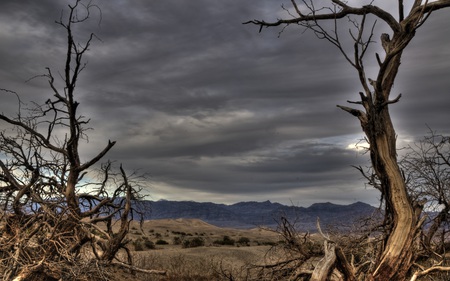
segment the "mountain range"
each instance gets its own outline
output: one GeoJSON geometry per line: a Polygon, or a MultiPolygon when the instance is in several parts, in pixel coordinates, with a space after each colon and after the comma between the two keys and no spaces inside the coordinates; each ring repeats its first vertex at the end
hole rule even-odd
{"type": "Polygon", "coordinates": [[[284,217],[297,228],[303,231],[316,231],[316,222],[319,217],[322,226],[332,225],[342,227],[349,227],[358,220],[370,216],[376,212],[377,208],[362,202],[358,202],[348,205],[339,205],[331,203],[316,203],[308,207],[287,206],[279,203],[273,203],[269,201],[259,202],[241,202],[231,205],[219,204],[208,202],[180,201],[176,201],[158,200],[160,201],[140,201],[139,208],[144,211],[144,220],[166,219],[193,218],[202,220],[210,224],[222,227],[245,228],[251,228],[260,226],[276,228],[282,217],[284,217]]]}

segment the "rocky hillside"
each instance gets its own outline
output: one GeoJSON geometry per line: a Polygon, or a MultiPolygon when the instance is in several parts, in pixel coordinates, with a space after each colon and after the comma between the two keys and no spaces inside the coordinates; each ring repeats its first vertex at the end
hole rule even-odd
{"type": "Polygon", "coordinates": [[[307,208],[292,206],[288,206],[268,201],[262,202],[242,202],[231,205],[217,204],[208,202],[204,203],[189,201],[169,201],[162,200],[158,201],[141,201],[140,204],[145,211],[145,215],[144,219],[148,220],[153,219],[164,219],[195,218],[217,226],[239,228],[251,228],[257,226],[276,227],[281,217],[285,217],[303,231],[316,231],[316,219],[320,217],[321,225],[324,226],[331,225],[343,227],[348,227],[359,219],[370,216],[376,211],[376,207],[360,202],[355,203],[348,205],[340,205],[329,203],[316,203],[307,208]]]}

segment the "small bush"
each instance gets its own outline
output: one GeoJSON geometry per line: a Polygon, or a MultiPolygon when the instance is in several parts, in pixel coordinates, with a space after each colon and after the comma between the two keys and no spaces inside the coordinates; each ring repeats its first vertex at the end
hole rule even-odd
{"type": "Polygon", "coordinates": [[[170,244],[168,242],[162,239],[160,239],[156,241],[155,244],[158,245],[165,245],[170,244]]]}
{"type": "Polygon", "coordinates": [[[229,236],[224,236],[222,240],[216,240],[212,243],[218,245],[226,245],[233,246],[235,244],[235,240],[230,238],[229,236]]]}
{"type": "Polygon", "coordinates": [[[177,236],[173,238],[173,244],[176,245],[181,245],[183,240],[181,237],[177,236]]]}
{"type": "Polygon", "coordinates": [[[236,242],[240,245],[242,245],[249,246],[250,244],[250,239],[246,237],[242,237],[236,242]]]}
{"type": "Polygon", "coordinates": [[[143,251],[146,249],[155,249],[155,244],[150,240],[146,237],[142,237],[144,238],[139,238],[133,241],[132,243],[135,251],[143,251]]]}
{"type": "Polygon", "coordinates": [[[132,243],[134,247],[134,250],[137,251],[143,251],[145,250],[144,246],[143,241],[142,239],[138,239],[132,242],[132,243]]]}
{"type": "Polygon", "coordinates": [[[144,244],[147,249],[155,249],[155,245],[152,241],[148,240],[144,240],[144,244]]]}
{"type": "Polygon", "coordinates": [[[184,240],[182,244],[183,248],[192,248],[197,247],[204,246],[205,243],[203,238],[199,237],[194,237],[196,238],[188,239],[184,240]]]}

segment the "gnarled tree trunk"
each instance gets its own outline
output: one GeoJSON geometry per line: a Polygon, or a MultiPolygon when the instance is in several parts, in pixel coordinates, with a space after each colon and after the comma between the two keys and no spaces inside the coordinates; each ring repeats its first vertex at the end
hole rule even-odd
{"type": "Polygon", "coordinates": [[[414,209],[407,193],[406,185],[397,162],[395,140],[395,132],[391,124],[387,107],[373,117],[369,117],[374,126],[383,128],[383,130],[367,130],[366,134],[369,140],[371,157],[374,169],[380,181],[383,196],[385,196],[387,221],[392,219],[390,233],[386,236],[385,247],[378,259],[377,266],[372,274],[372,280],[404,280],[412,264],[413,258],[413,244],[417,233],[418,215],[414,213],[414,209]]]}

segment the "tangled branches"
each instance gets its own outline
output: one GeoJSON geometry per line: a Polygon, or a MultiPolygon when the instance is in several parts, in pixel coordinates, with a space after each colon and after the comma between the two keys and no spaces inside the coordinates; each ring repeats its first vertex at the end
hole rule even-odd
{"type": "Polygon", "coordinates": [[[9,128],[0,132],[0,271],[4,280],[111,280],[102,268],[115,263],[133,268],[130,253],[126,247],[130,221],[140,215],[133,203],[140,198],[140,190],[139,179],[132,175],[128,175],[122,167],[115,169],[110,161],[100,165],[100,161],[116,143],[109,140],[103,149],[88,160],[81,161],[80,142],[86,140],[89,120],[77,112],[79,104],[75,99],[75,88],[79,75],[85,66],[82,59],[95,35],[91,34],[83,45],[75,40],[72,30],[75,25],[83,23],[90,15],[89,11],[96,6],[90,4],[84,5],[81,0],[77,0],[73,6],[69,6],[69,14],[65,21],[62,16],[56,23],[65,29],[67,36],[67,51],[62,78],[64,86],[61,90],[56,86],[54,76],[49,68],[44,76],[47,80],[54,95],[41,105],[36,104],[26,115],[20,112],[13,119],[0,113],[0,118],[9,128]],[[86,13],[77,13],[78,9],[84,9],[86,13]]]}

